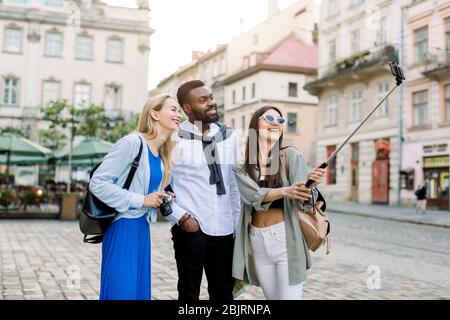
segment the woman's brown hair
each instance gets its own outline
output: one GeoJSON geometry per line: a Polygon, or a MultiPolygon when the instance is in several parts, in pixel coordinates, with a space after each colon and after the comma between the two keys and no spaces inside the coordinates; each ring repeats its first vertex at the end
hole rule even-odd
{"type": "MultiPolygon", "coordinates": [[[[269,110],[274,109],[281,117],[282,115],[281,111],[277,108],[273,106],[264,106],[255,111],[250,119],[249,128],[245,153],[245,160],[243,168],[250,178],[257,182],[259,178],[255,176],[256,169],[260,169],[259,159],[258,155],[260,150],[259,143],[259,120],[262,115],[269,110]]],[[[280,151],[283,140],[283,132],[278,141],[274,145],[272,149],[269,153],[269,157],[272,155],[270,162],[270,168],[276,168],[276,172],[271,175],[267,175],[267,188],[277,188],[282,186],[282,183],[280,171],[281,166],[280,151]]]]}

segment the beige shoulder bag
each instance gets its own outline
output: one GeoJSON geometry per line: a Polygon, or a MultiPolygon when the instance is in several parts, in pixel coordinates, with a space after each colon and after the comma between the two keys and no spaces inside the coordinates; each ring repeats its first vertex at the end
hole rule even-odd
{"type": "MultiPolygon", "coordinates": [[[[330,223],[327,215],[325,212],[326,206],[324,198],[317,188],[318,196],[317,202],[313,200],[313,208],[308,212],[303,212],[295,206],[293,206],[293,211],[297,214],[302,232],[308,246],[309,250],[315,252],[320,246],[327,245],[326,255],[330,254],[330,223]]],[[[281,149],[281,162],[286,174],[287,178],[289,182],[289,169],[286,163],[285,155],[286,151],[281,149]]]]}

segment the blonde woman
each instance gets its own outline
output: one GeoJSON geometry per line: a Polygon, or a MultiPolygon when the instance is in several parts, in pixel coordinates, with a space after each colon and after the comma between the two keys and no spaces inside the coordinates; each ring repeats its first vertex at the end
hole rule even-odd
{"type": "Polygon", "coordinates": [[[100,300],[151,300],[151,274],[150,217],[155,217],[157,208],[162,204],[162,198],[169,196],[162,191],[169,182],[172,164],[170,160],[175,141],[174,136],[181,122],[181,116],[178,103],[169,95],[158,95],[149,98],[141,114],[139,121],[138,131],[122,138],[114,145],[92,177],[89,186],[91,192],[102,201],[119,212],[116,218],[104,235],[102,246],[102,255],[100,300]],[[127,177],[133,162],[139,151],[142,142],[143,147],[139,165],[133,179],[129,191],[122,188],[127,177]]]}

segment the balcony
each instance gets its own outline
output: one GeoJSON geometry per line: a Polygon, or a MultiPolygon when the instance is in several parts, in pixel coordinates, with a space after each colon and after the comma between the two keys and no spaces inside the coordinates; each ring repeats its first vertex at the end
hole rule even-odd
{"type": "Polygon", "coordinates": [[[421,73],[425,76],[433,80],[441,80],[450,78],[450,51],[439,51],[441,52],[432,53],[428,54],[426,61],[424,71],[421,73]]]}
{"type": "MultiPolygon", "coordinates": [[[[398,61],[398,55],[396,49],[391,45],[387,45],[380,48],[372,50],[366,50],[341,60],[331,65],[324,73],[321,78],[312,82],[306,84],[304,87],[310,94],[319,95],[322,90],[327,87],[334,86],[338,80],[340,85],[348,81],[353,81],[368,78],[380,71],[380,66],[386,65],[390,61],[398,61]]],[[[387,67],[386,70],[390,70],[387,67]]]]}

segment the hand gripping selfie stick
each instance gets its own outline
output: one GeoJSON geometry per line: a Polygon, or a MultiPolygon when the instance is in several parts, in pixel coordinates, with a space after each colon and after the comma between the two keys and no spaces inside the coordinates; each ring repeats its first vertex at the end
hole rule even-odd
{"type": "MultiPolygon", "coordinates": [[[[354,135],[382,104],[390,95],[394,90],[402,84],[405,78],[402,68],[395,62],[389,62],[389,64],[392,74],[395,78],[396,82],[396,86],[395,86],[387,93],[385,97],[381,99],[378,103],[366,116],[357,126],[350,134],[338,147],[330,156],[326,161],[319,166],[319,168],[325,169],[329,164],[337,155],[339,151],[343,148],[354,135]]],[[[306,183],[306,187],[310,187],[314,182],[313,180],[309,179],[306,183]]]]}

